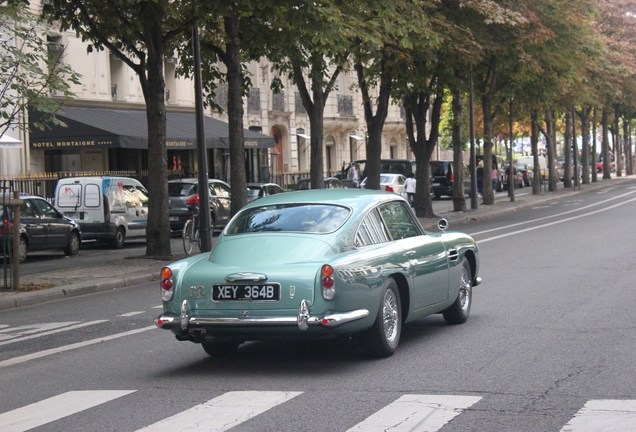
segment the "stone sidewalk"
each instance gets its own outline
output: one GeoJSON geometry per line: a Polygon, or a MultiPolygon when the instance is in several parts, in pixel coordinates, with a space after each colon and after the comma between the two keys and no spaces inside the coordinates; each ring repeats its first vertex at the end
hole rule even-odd
{"type": "MultiPolygon", "coordinates": [[[[41,289],[22,292],[0,292],[0,310],[11,309],[74,296],[128,287],[157,280],[162,267],[186,255],[180,254],[168,259],[151,259],[144,256],[130,257],[103,265],[54,271],[21,277],[21,286],[25,287],[30,285],[41,289]]],[[[495,217],[556,200],[614,185],[620,182],[636,178],[636,176],[625,176],[606,180],[600,180],[595,184],[581,185],[580,189],[560,189],[555,192],[543,192],[539,195],[526,194],[530,188],[516,189],[517,194],[525,193],[512,202],[507,198],[497,200],[494,205],[486,206],[480,204],[477,210],[470,210],[470,200],[466,200],[469,209],[465,212],[441,211],[437,213],[438,218],[420,218],[421,225],[428,231],[437,231],[437,221],[442,217],[448,220],[450,230],[463,230],[462,225],[477,221],[495,217]]]]}

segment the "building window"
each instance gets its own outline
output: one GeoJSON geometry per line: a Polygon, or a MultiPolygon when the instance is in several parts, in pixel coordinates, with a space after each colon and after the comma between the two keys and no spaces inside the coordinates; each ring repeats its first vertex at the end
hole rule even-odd
{"type": "Polygon", "coordinates": [[[112,84],[111,87],[111,94],[112,100],[117,100],[117,84],[112,84]]]}
{"type": "Polygon", "coordinates": [[[298,113],[306,114],[306,111],[299,93],[295,91],[295,112],[298,113]]]}
{"type": "Polygon", "coordinates": [[[248,110],[260,110],[260,88],[256,87],[252,87],[249,94],[248,101],[248,110]]]}
{"type": "Polygon", "coordinates": [[[338,112],[342,115],[349,116],[353,116],[353,100],[352,96],[338,95],[338,112]]]}
{"type": "Polygon", "coordinates": [[[275,92],[273,93],[272,98],[272,110],[275,111],[284,112],[285,110],[285,95],[282,91],[277,93],[275,92]]]}

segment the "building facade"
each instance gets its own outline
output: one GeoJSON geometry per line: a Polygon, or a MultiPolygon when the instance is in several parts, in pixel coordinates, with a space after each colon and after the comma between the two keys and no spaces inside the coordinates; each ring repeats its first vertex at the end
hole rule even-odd
{"type": "MultiPolygon", "coordinates": [[[[312,132],[297,90],[284,76],[276,75],[267,59],[247,64],[253,86],[244,101],[244,128],[274,138],[274,148],[246,146],[246,168],[249,181],[275,181],[288,184],[291,175],[308,175],[310,163],[309,141],[312,132]],[[269,86],[274,78],[280,78],[285,86],[282,92],[274,93],[269,86]]],[[[89,109],[144,110],[145,104],[139,80],[135,72],[116,56],[107,51],[86,53],[86,44],[71,31],[67,31],[48,38],[49,50],[59,50],[64,61],[82,76],[81,84],[71,86],[76,96],[73,101],[65,102],[65,106],[89,109]]],[[[120,146],[103,146],[71,134],[71,130],[78,125],[73,124],[59,134],[69,133],[69,137],[52,140],[33,139],[27,134],[23,140],[23,146],[14,157],[20,159],[20,174],[34,174],[61,172],[142,171],[147,168],[147,150],[120,146]]],[[[329,95],[324,114],[324,151],[323,155],[325,175],[336,174],[346,164],[366,157],[365,143],[367,138],[361,97],[357,87],[356,74],[344,73],[339,77],[336,89],[329,95]]],[[[165,96],[167,112],[194,113],[195,98],[193,81],[175,75],[178,57],[164,58],[165,84],[165,96]]],[[[413,158],[407,144],[405,123],[399,106],[391,105],[382,136],[382,158],[413,158]]],[[[196,149],[184,144],[171,145],[168,137],[168,164],[170,169],[188,174],[198,172],[196,149]]],[[[228,180],[228,148],[208,148],[208,176],[228,180]]],[[[217,91],[217,103],[222,106],[227,102],[227,90],[222,84],[217,91]]],[[[227,122],[226,115],[207,110],[206,116],[227,122]]],[[[12,172],[0,172],[0,177],[18,173],[12,172]]]]}

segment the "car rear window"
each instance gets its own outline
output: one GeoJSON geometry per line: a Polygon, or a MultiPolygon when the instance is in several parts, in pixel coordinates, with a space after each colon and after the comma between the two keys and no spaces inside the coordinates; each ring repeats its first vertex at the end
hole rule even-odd
{"type": "Polygon", "coordinates": [[[193,195],[197,193],[197,183],[168,183],[168,192],[170,197],[189,196],[193,195]]]}
{"type": "Polygon", "coordinates": [[[346,220],[351,212],[347,207],[325,204],[280,204],[257,207],[243,211],[232,221],[227,230],[228,234],[238,234],[264,232],[280,232],[327,233],[336,231],[346,220]]]}
{"type": "Polygon", "coordinates": [[[446,164],[442,162],[430,162],[431,170],[431,174],[434,176],[445,176],[446,174],[445,166],[446,164]]]}
{"type": "Polygon", "coordinates": [[[247,196],[250,197],[258,197],[261,189],[260,187],[252,187],[248,186],[247,189],[247,196]]]}

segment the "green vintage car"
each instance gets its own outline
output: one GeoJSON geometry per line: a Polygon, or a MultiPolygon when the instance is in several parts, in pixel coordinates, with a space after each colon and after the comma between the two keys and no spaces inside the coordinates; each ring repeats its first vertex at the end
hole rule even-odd
{"type": "Polygon", "coordinates": [[[478,246],[470,236],[457,232],[428,233],[423,230],[405,199],[393,193],[355,189],[325,189],[293,192],[265,197],[243,208],[224,229],[212,251],[178,261],[162,269],[161,290],[164,312],[154,321],[158,327],[171,330],[178,340],[200,343],[210,356],[225,355],[236,350],[242,342],[275,338],[321,338],[342,335],[359,335],[369,351],[379,357],[391,356],[398,346],[402,324],[441,312],[448,323],[457,324],[467,321],[472,303],[472,287],[480,284],[478,246]]]}

